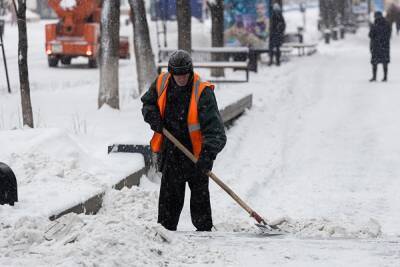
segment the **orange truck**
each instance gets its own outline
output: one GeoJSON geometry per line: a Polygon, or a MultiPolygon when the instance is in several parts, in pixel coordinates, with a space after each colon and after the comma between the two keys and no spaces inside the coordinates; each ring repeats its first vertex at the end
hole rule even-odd
{"type": "MultiPolygon", "coordinates": [[[[60,20],[56,23],[48,24],[45,25],[46,39],[45,47],[48,58],[48,63],[49,67],[57,67],[59,61],[65,65],[71,64],[72,58],[80,57],[84,57],[88,58],[88,66],[96,69],[98,61],[98,55],[100,47],[100,24],[101,0],[48,0],[48,4],[55,12],[60,20]]],[[[126,59],[130,58],[128,37],[120,36],[119,57],[126,59]]]]}

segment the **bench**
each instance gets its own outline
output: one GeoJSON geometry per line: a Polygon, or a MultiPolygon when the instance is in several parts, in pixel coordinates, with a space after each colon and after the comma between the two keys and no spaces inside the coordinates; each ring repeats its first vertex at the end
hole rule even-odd
{"type": "Polygon", "coordinates": [[[317,50],[317,43],[305,43],[292,42],[288,43],[284,43],[283,46],[283,47],[288,48],[298,49],[298,56],[310,55],[314,54],[317,50]]]}
{"type": "MultiPolygon", "coordinates": [[[[249,48],[245,47],[205,47],[201,48],[193,48],[191,53],[193,61],[193,68],[222,69],[229,68],[235,70],[242,70],[246,72],[246,76],[245,80],[229,80],[225,79],[211,80],[209,81],[220,82],[249,82],[249,77],[250,65],[249,48]]],[[[170,56],[177,49],[167,48],[160,48],[158,54],[159,61],[156,65],[159,73],[164,69],[168,67],[168,60],[170,56]]]]}

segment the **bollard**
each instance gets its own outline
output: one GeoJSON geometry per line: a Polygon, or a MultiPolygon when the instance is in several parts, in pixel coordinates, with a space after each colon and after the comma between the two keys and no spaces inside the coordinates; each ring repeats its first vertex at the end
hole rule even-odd
{"type": "Polygon", "coordinates": [[[338,40],[338,28],[335,27],[332,31],[332,40],[338,40]]]}
{"type": "Polygon", "coordinates": [[[19,201],[18,200],[17,187],[17,183],[16,178],[13,172],[9,166],[5,164],[0,162],[0,205],[8,204],[9,205],[13,206],[15,202],[19,201]]]}
{"type": "Polygon", "coordinates": [[[330,42],[330,38],[331,32],[329,30],[325,30],[324,33],[324,39],[326,44],[329,44],[330,42]]]}
{"type": "Polygon", "coordinates": [[[346,31],[344,26],[340,27],[340,38],[343,39],[345,38],[345,31],[346,31]]]}

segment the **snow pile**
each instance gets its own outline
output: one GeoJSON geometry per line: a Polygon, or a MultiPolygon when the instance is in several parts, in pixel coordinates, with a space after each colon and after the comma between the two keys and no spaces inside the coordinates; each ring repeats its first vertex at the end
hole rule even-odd
{"type": "Polygon", "coordinates": [[[346,224],[345,222],[341,223],[336,221],[331,221],[325,218],[319,219],[315,219],[296,221],[288,218],[288,220],[280,225],[279,226],[281,230],[295,236],[305,238],[351,238],[377,238],[381,236],[381,227],[378,221],[371,219],[363,226],[355,225],[348,222],[346,224]]]}
{"type": "MultiPolygon", "coordinates": [[[[288,236],[302,238],[335,238],[356,239],[382,238],[381,224],[376,220],[371,218],[363,224],[352,222],[348,220],[332,220],[325,218],[299,219],[296,220],[286,216],[270,222],[273,225],[277,225],[281,232],[288,235],[288,236]]],[[[259,234],[260,230],[254,226],[255,221],[251,218],[247,218],[243,213],[241,217],[234,217],[231,212],[217,210],[216,213],[220,213],[213,217],[219,222],[214,225],[218,232],[241,233],[248,233],[259,234]]]]}
{"type": "MultiPolygon", "coordinates": [[[[44,241],[43,236],[46,224],[49,222],[45,217],[30,216],[26,216],[20,217],[17,221],[13,223],[9,223],[4,221],[4,216],[2,216],[0,223],[0,253],[5,259],[0,261],[2,266],[10,266],[14,264],[6,264],[12,262],[13,257],[18,254],[30,253],[30,248],[44,241]],[[10,257],[10,259],[6,258],[10,257]]],[[[4,206],[3,209],[4,212],[11,209],[10,207],[4,206]]]]}
{"type": "Polygon", "coordinates": [[[38,217],[23,218],[15,223],[10,225],[1,224],[0,239],[0,252],[3,256],[0,260],[0,265],[5,266],[9,261],[14,266],[22,266],[27,263],[38,266],[50,262],[54,265],[67,266],[82,264],[88,266],[129,266],[133,265],[138,266],[162,266],[180,264],[217,264],[221,262],[229,263],[230,259],[216,250],[208,248],[207,244],[202,244],[171,233],[154,223],[156,221],[157,193],[133,187],[135,188],[120,191],[110,190],[105,197],[104,207],[97,216],[90,216],[71,214],[67,216],[73,222],[68,232],[51,241],[46,241],[43,237],[45,230],[53,224],[38,217]]]}
{"type": "Polygon", "coordinates": [[[72,9],[77,6],[76,0],[61,0],[60,5],[60,7],[66,10],[68,9],[72,9]]]}
{"type": "Polygon", "coordinates": [[[7,214],[6,219],[16,221],[22,216],[33,214],[44,216],[49,216],[55,214],[75,205],[97,194],[106,188],[110,187],[137,170],[142,166],[143,160],[141,155],[120,154],[107,156],[103,158],[94,157],[72,136],[62,129],[26,129],[22,130],[0,131],[0,161],[10,166],[17,178],[19,200],[13,209],[5,210],[4,206],[0,206],[0,214],[7,214]]]}

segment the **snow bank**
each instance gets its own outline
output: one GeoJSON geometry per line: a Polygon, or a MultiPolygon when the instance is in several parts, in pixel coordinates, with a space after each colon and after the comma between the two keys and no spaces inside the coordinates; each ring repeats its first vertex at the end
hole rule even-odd
{"type": "Polygon", "coordinates": [[[279,226],[284,231],[298,237],[319,238],[344,238],[348,239],[361,238],[376,238],[381,236],[381,228],[380,223],[373,219],[370,219],[366,224],[361,226],[352,224],[348,222],[341,223],[337,221],[332,221],[327,219],[321,218],[323,219],[312,219],[308,220],[296,221],[289,219],[279,226]]]}
{"type": "Polygon", "coordinates": [[[17,176],[19,201],[13,209],[5,209],[0,205],[0,215],[7,214],[8,216],[0,216],[4,220],[17,220],[21,216],[33,214],[47,216],[58,213],[91,197],[114,184],[143,167],[144,163],[141,155],[133,154],[126,154],[112,155],[106,158],[95,158],[72,136],[64,130],[58,129],[25,129],[21,130],[0,131],[0,161],[9,165],[17,176]]]}
{"type": "Polygon", "coordinates": [[[43,237],[43,232],[52,224],[39,217],[25,217],[12,224],[0,224],[0,254],[4,256],[0,258],[0,265],[4,266],[11,262],[13,266],[24,266],[28,263],[34,266],[52,265],[67,266],[82,264],[88,266],[113,266],[117,265],[124,266],[153,266],[197,264],[215,264],[230,261],[217,251],[209,248],[207,244],[192,242],[182,237],[172,235],[154,223],[156,219],[157,194],[153,192],[135,188],[120,191],[110,190],[105,197],[105,205],[98,215],[90,216],[70,214],[70,218],[76,217],[70,231],[52,241],[46,241],[43,237]]]}

